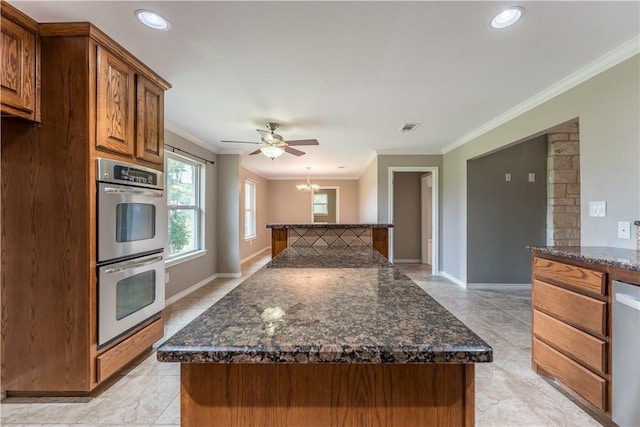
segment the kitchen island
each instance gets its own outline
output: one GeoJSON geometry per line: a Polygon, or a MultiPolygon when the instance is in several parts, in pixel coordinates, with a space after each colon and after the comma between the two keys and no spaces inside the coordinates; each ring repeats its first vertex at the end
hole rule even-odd
{"type": "Polygon", "coordinates": [[[278,255],[281,251],[290,246],[303,247],[312,247],[321,248],[325,247],[344,248],[350,246],[371,246],[383,255],[388,258],[388,250],[389,228],[393,228],[393,224],[365,223],[354,224],[336,223],[314,223],[310,224],[290,223],[280,223],[276,224],[267,224],[266,227],[271,229],[272,236],[271,243],[271,250],[272,258],[278,255]]]}
{"type": "Polygon", "coordinates": [[[363,426],[474,425],[474,363],[492,362],[492,348],[395,267],[372,246],[344,247],[289,247],[157,349],[159,361],[181,363],[181,421],[184,426],[207,425],[236,426],[260,425],[271,426],[363,426]]]}

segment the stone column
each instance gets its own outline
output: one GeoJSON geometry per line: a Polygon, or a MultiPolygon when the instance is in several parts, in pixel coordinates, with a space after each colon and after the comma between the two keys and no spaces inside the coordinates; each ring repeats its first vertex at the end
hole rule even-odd
{"type": "Polygon", "coordinates": [[[580,246],[580,164],[579,127],[578,122],[552,131],[547,134],[548,142],[548,182],[547,227],[547,244],[558,246],[580,246]]]}

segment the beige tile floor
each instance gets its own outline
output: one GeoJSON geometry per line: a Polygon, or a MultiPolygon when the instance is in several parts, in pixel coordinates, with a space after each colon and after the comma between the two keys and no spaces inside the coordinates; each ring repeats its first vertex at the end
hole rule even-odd
{"type": "MultiPolygon", "coordinates": [[[[465,290],[440,277],[432,276],[426,267],[418,265],[402,265],[401,269],[417,283],[494,347],[494,363],[476,365],[476,423],[480,426],[596,426],[600,425],[554,388],[530,370],[530,292],[526,290],[495,291],[491,290],[465,290]]],[[[179,426],[179,365],[157,362],[153,352],[143,357],[134,365],[114,378],[110,387],[91,398],[6,398],[0,403],[1,425],[29,427],[42,426],[179,426]]],[[[243,277],[239,279],[218,279],[168,307],[165,316],[165,338],[170,336],[222,297],[268,261],[269,257],[265,256],[243,265],[243,277]]]]}

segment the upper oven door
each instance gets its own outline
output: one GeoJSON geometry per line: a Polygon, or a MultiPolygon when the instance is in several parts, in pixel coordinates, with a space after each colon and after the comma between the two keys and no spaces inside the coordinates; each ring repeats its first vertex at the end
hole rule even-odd
{"type": "Polygon", "coordinates": [[[166,199],[162,190],[151,189],[99,182],[98,190],[98,263],[156,250],[164,249],[167,231],[166,199]]]}

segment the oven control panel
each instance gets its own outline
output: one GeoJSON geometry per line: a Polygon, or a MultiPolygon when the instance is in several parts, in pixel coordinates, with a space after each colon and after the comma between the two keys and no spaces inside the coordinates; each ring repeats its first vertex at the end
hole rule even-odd
{"type": "Polygon", "coordinates": [[[150,184],[156,186],[158,185],[158,180],[157,173],[145,171],[138,168],[128,167],[130,166],[115,165],[114,170],[114,179],[120,180],[127,181],[134,183],[150,184]]]}
{"type": "Polygon", "coordinates": [[[98,172],[97,181],[125,184],[158,189],[162,189],[164,185],[163,179],[164,175],[163,172],[148,168],[136,165],[103,158],[97,158],[97,168],[98,172]]]}

